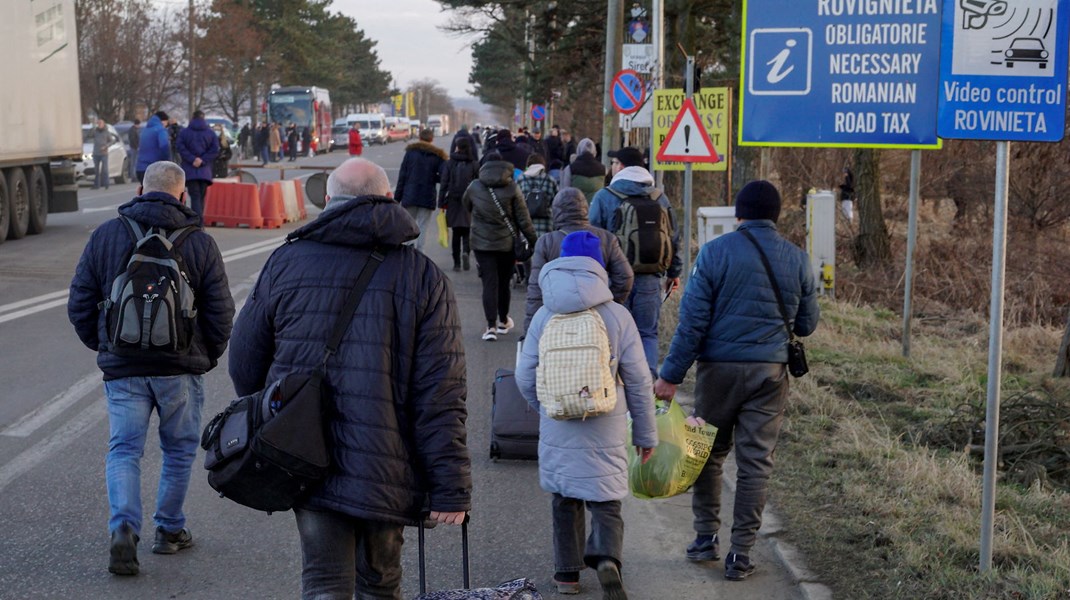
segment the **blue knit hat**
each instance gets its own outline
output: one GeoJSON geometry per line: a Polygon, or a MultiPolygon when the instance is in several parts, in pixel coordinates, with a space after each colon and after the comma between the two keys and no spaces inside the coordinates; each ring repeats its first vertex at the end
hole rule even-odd
{"type": "Polygon", "coordinates": [[[605,265],[602,255],[600,239],[588,231],[579,231],[568,234],[562,242],[560,257],[579,256],[585,256],[596,260],[604,269],[605,265]]]}

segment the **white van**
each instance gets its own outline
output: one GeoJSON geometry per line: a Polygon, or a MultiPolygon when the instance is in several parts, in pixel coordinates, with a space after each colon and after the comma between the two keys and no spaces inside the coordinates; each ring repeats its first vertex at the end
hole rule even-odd
{"type": "Polygon", "coordinates": [[[377,144],[385,144],[389,141],[386,128],[386,119],[384,114],[380,113],[351,113],[346,118],[347,124],[351,126],[356,122],[360,131],[363,143],[368,145],[377,144]]]}

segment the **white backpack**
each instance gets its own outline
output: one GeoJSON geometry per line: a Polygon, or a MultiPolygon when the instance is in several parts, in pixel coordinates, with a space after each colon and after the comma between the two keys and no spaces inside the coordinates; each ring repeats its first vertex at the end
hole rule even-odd
{"type": "Polygon", "coordinates": [[[547,416],[559,420],[583,418],[605,414],[612,411],[617,404],[616,381],[612,368],[613,361],[606,326],[600,315],[593,308],[582,311],[555,315],[549,320],[542,333],[539,344],[539,362],[536,373],[537,397],[547,416]]]}

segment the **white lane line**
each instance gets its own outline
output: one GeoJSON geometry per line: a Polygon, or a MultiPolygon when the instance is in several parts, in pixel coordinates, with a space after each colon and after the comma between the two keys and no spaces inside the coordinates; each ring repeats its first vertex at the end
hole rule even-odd
{"type": "Polygon", "coordinates": [[[286,240],[285,235],[250,244],[231,249],[221,252],[221,253],[225,260],[228,256],[244,252],[258,248],[265,248],[271,246],[277,246],[286,240]]]}
{"type": "Polygon", "coordinates": [[[32,412],[24,416],[0,432],[1,436],[18,437],[27,437],[88,394],[100,386],[102,381],[102,376],[100,372],[94,372],[80,380],[72,386],[32,412]]]}
{"type": "MultiPolygon", "coordinates": [[[[41,304],[30,308],[0,316],[0,324],[11,321],[56,307],[65,306],[68,298],[64,297],[59,299],[41,304]]],[[[63,296],[66,296],[66,291],[63,296]]]]}
{"type": "Polygon", "coordinates": [[[0,306],[0,313],[4,313],[9,311],[39,303],[67,296],[68,292],[66,289],[59,291],[45,294],[24,300],[11,303],[6,305],[0,306]]]}
{"type": "Polygon", "coordinates": [[[117,210],[122,204],[117,204],[111,206],[91,208],[83,208],[78,212],[85,213],[91,213],[113,211],[117,210]]]}
{"type": "Polygon", "coordinates": [[[103,420],[107,413],[107,405],[104,398],[100,398],[63,426],[41,441],[27,449],[10,461],[0,467],[0,491],[2,491],[13,481],[64,449],[70,444],[81,437],[103,420]]]}

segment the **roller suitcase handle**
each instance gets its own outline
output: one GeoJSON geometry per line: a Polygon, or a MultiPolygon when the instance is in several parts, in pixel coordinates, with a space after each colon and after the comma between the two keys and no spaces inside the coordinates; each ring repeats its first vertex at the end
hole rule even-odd
{"type": "MultiPolygon", "coordinates": [[[[468,523],[470,519],[470,514],[466,513],[465,517],[461,524],[462,546],[462,563],[463,583],[464,589],[470,589],[470,568],[469,553],[468,530],[468,523]]],[[[418,524],[419,566],[419,579],[420,595],[426,594],[425,539],[425,520],[421,519],[418,524]]]]}

